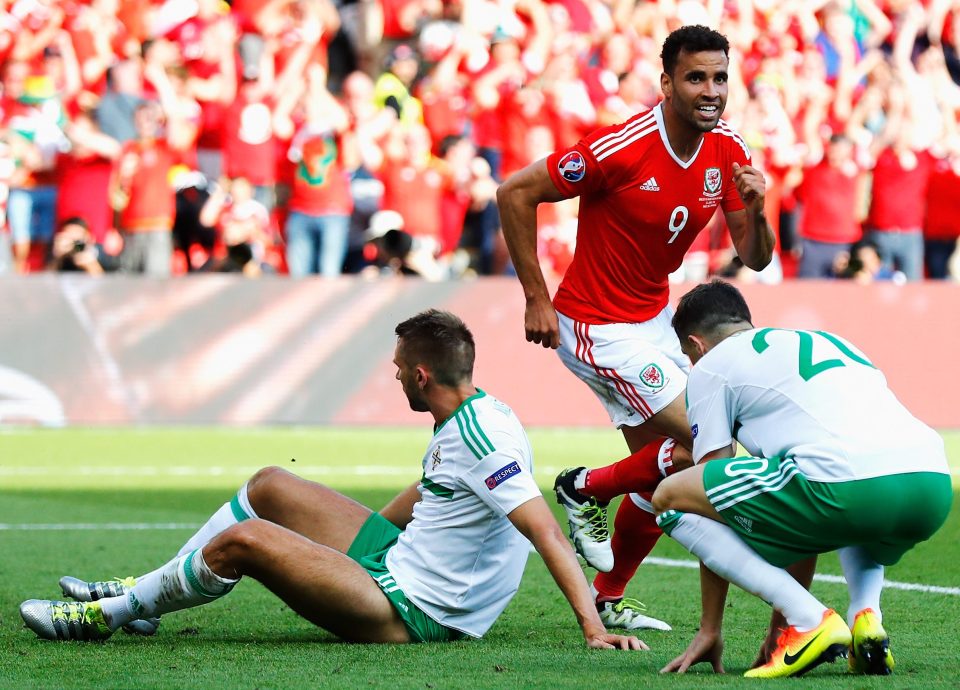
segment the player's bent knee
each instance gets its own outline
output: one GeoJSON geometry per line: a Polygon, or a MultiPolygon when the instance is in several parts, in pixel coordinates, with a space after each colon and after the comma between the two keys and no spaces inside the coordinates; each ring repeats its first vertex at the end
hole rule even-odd
{"type": "Polygon", "coordinates": [[[258,518],[253,518],[236,524],[229,527],[214,538],[204,549],[204,555],[206,559],[208,549],[217,554],[220,559],[236,564],[247,562],[253,555],[263,552],[272,539],[271,533],[278,527],[269,522],[258,518]]]}
{"type": "Polygon", "coordinates": [[[258,470],[247,482],[247,496],[256,511],[264,501],[268,501],[269,497],[285,479],[294,476],[284,469],[275,465],[258,470]]]}
{"type": "Polygon", "coordinates": [[[652,497],[651,501],[655,514],[658,515],[668,510],[677,508],[676,502],[679,494],[675,486],[678,482],[675,475],[663,479],[658,485],[652,497]]]}

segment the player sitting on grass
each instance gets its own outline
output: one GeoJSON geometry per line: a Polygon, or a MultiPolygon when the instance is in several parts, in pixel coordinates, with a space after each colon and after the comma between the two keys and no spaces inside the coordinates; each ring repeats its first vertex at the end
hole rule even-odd
{"type": "Polygon", "coordinates": [[[672,322],[685,352],[694,364],[686,387],[695,466],[664,479],[652,498],[661,528],[701,560],[702,616],[700,629],[686,650],[662,670],[684,672],[691,665],[705,660],[722,672],[721,622],[728,581],[764,599],[783,615],[788,625],[765,661],[744,674],[750,678],[800,675],[820,664],[848,654],[852,672],[888,675],[894,665],[879,606],[884,566],[894,564],[914,545],[931,537],[946,519],[952,500],[951,480],[941,438],[907,411],[887,387],[884,376],[853,345],[830,333],[753,327],[749,310],[737,289],[719,280],[696,287],[682,298],[672,322]],[[839,554],[851,597],[846,620],[812,596],[783,567],[835,549],[839,554]],[[752,457],[733,458],[737,440],[752,457]]]}
{"type": "Polygon", "coordinates": [[[210,602],[229,593],[243,575],[255,578],[306,619],[348,641],[390,643],[454,640],[484,635],[517,591],[532,541],[575,613],[589,648],[646,649],[637,638],[608,634],[596,613],[587,584],[574,553],[533,480],[531,449],[523,427],[508,406],[473,386],[474,338],[459,317],[432,309],[398,324],[395,360],[398,378],[413,410],[431,413],[437,426],[422,461],[423,477],[378,513],[330,489],[275,468],[260,470],[190,539],[176,558],[154,571],[128,582],[85,583],[70,577],[60,581],[65,593],[87,602],[28,600],[19,607],[24,621],[39,637],[54,640],[101,640],[131,622],[210,602]]]}

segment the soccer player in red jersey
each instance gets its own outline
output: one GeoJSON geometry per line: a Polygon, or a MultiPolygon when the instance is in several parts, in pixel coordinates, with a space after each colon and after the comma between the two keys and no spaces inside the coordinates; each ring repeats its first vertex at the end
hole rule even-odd
{"type": "Polygon", "coordinates": [[[704,26],[686,26],[671,33],[663,43],[662,103],[620,124],[599,129],[568,149],[562,149],[514,174],[497,190],[503,233],[526,298],[525,327],[527,340],[557,350],[564,364],[595,392],[624,436],[632,455],[612,465],[589,471],[580,467],[561,473],[554,488],[566,511],[575,547],[599,573],[594,583],[597,606],[608,626],[670,628],[664,622],[641,615],[639,603],[623,597],[625,586],[660,535],[648,500],[659,479],[674,468],[689,464],[693,432],[688,425],[683,397],[689,364],[670,325],[668,275],[677,269],[693,240],[719,208],[723,210],[735,249],[746,266],[759,271],[770,262],[775,240],[763,213],[765,186],[763,175],[750,166],[750,152],[742,138],[720,118],[727,100],[729,43],[724,36],[704,26]],[[552,302],[536,254],[536,205],[574,197],[581,197],[576,253],[552,302]],[[608,535],[605,506],[611,498],[630,492],[617,513],[613,540],[608,535]]]}

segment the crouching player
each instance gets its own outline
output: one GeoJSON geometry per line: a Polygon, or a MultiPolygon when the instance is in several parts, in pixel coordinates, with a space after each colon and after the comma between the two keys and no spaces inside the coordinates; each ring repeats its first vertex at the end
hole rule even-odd
{"type": "Polygon", "coordinates": [[[788,625],[762,661],[744,675],[751,677],[798,676],[825,661],[848,655],[852,672],[887,675],[895,667],[879,604],[885,565],[893,565],[914,545],[931,537],[946,519],[954,494],[941,438],[907,411],[887,387],[883,374],[856,347],[831,333],[753,327],[750,312],[740,293],[729,284],[718,281],[696,287],[682,298],[673,319],[674,329],[694,365],[688,381],[688,416],[692,431],[695,466],[662,481],[652,499],[661,528],[701,560],[702,626],[686,650],[662,670],[683,672],[691,665],[705,660],[722,672],[721,620],[729,581],[769,602],[788,625]],[[845,620],[814,597],[782,568],[835,549],[839,554],[851,597],[845,620]],[[737,440],[752,457],[733,458],[737,440]]]}
{"type": "Polygon", "coordinates": [[[433,414],[435,432],[422,461],[423,478],[377,513],[332,490],[273,467],[259,471],[193,536],[174,559],[147,575],[116,582],[86,582],[67,576],[60,581],[65,594],[81,601],[28,600],[19,607],[24,621],[39,637],[54,640],[98,640],[131,623],[149,631],[151,618],[214,601],[230,592],[243,575],[258,580],[307,620],[350,642],[402,643],[451,640],[483,636],[516,593],[532,541],[575,613],[589,648],[646,649],[638,639],[606,633],[574,553],[532,479],[532,451],[522,426],[508,406],[473,386],[474,340],[463,321],[451,314],[430,309],[397,325],[396,373],[412,409],[433,414]]]}

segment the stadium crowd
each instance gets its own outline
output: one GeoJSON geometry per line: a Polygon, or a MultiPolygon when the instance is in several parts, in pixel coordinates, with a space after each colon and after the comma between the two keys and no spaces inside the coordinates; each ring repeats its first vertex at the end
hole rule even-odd
{"type": "MultiPolygon", "coordinates": [[[[602,125],[617,123],[660,100],[659,47],[669,30],[692,22],[716,27],[731,40],[730,98],[724,118],[744,136],[767,179],[767,214],[779,235],[779,259],[759,277],[847,277],[858,281],[960,278],[960,55],[960,0],[233,0],[12,0],[0,8],[0,190],[5,218],[0,231],[0,273],[46,270],[121,271],[159,276],[199,271],[336,275],[342,272],[419,274],[429,279],[509,272],[495,201],[496,185],[514,171],[602,125]]],[[[575,246],[577,203],[573,201],[541,206],[539,241],[546,272],[562,276],[575,246]]],[[[691,279],[738,270],[721,226],[702,234],[677,277],[691,279]]]]}

